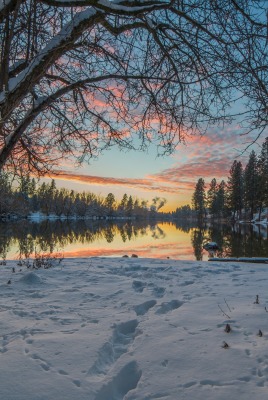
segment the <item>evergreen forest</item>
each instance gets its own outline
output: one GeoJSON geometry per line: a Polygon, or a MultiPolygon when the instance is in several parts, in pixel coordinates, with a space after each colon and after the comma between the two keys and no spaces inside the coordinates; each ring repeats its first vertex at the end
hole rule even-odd
{"type": "Polygon", "coordinates": [[[208,219],[219,219],[244,220],[248,221],[257,220],[267,220],[268,208],[268,138],[266,138],[261,147],[259,154],[252,150],[249,155],[246,165],[243,168],[242,161],[234,160],[230,168],[229,175],[226,183],[223,179],[219,184],[214,177],[207,187],[204,179],[201,176],[196,183],[194,192],[192,196],[192,207],[188,205],[178,208],[174,214],[175,218],[195,218],[202,222],[208,219]]]}
{"type": "Polygon", "coordinates": [[[124,194],[122,199],[118,200],[113,193],[109,193],[106,197],[89,192],[84,192],[80,193],[64,188],[57,188],[54,178],[49,184],[44,182],[40,184],[38,180],[27,175],[22,175],[15,177],[11,174],[4,172],[0,172],[0,219],[5,220],[9,220],[21,218],[26,218],[34,213],[37,219],[39,214],[46,216],[53,216],[57,218],[110,218],[155,218],[166,202],[164,198],[157,197],[153,198],[151,202],[124,194]]]}

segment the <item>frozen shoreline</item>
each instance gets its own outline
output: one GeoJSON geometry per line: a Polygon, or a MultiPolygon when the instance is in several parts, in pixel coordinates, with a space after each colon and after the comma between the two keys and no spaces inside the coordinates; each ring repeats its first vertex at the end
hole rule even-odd
{"type": "Polygon", "coordinates": [[[0,310],[1,314],[0,338],[0,398],[6,400],[73,400],[77,399],[98,400],[175,400],[180,399],[207,400],[248,399],[261,400],[267,399],[268,375],[268,318],[267,265],[230,262],[225,263],[132,258],[83,258],[77,259],[64,259],[61,265],[50,269],[33,271],[17,266],[16,261],[7,260],[7,266],[1,266],[0,310]],[[224,332],[227,322],[231,328],[231,333],[224,332]],[[223,348],[225,342],[229,348],[223,348]]]}

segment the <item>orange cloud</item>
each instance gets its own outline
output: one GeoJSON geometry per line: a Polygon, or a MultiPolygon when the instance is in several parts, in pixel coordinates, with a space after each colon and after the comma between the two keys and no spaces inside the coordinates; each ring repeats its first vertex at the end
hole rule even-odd
{"type": "Polygon", "coordinates": [[[94,185],[99,185],[110,186],[115,185],[120,186],[133,187],[141,189],[148,191],[154,191],[170,193],[177,193],[179,187],[175,186],[162,186],[158,184],[158,179],[153,177],[140,179],[136,178],[123,178],[103,177],[91,175],[86,175],[76,174],[66,171],[62,171],[57,174],[49,176],[54,178],[64,180],[81,182],[94,185]]]}

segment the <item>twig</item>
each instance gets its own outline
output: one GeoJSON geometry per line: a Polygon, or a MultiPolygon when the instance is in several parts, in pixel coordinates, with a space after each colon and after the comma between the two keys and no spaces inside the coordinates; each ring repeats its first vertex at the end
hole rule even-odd
{"type": "Polygon", "coordinates": [[[232,312],[228,304],[227,303],[226,299],[224,298],[225,303],[228,308],[230,312],[232,312]]]}
{"type": "Polygon", "coordinates": [[[223,314],[224,315],[229,319],[231,319],[231,317],[223,311],[224,310],[220,307],[219,303],[218,306],[219,308],[223,314]]]}

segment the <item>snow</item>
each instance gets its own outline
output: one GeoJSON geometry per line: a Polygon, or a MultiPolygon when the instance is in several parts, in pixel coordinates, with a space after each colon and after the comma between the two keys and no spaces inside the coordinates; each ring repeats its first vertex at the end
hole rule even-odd
{"type": "MultiPolygon", "coordinates": [[[[149,1],[147,5],[145,0],[142,5],[133,6],[133,4],[130,8],[128,5],[125,5],[125,2],[121,0],[115,0],[111,2],[112,1],[106,0],[99,0],[97,5],[95,6],[96,8],[100,7],[104,7],[108,9],[117,11],[134,12],[139,11],[143,12],[147,10],[148,9],[150,10],[152,7],[152,3],[149,1]]],[[[164,5],[164,3],[158,3],[159,6],[164,5]]]]}
{"type": "Polygon", "coordinates": [[[167,260],[131,258],[82,258],[65,260],[49,269],[30,270],[11,259],[1,267],[0,319],[0,398],[7,400],[84,400],[175,400],[179,399],[210,400],[245,399],[263,400],[267,398],[268,376],[268,320],[267,265],[167,260]],[[226,324],[231,326],[231,332],[225,332],[226,324]]]}

